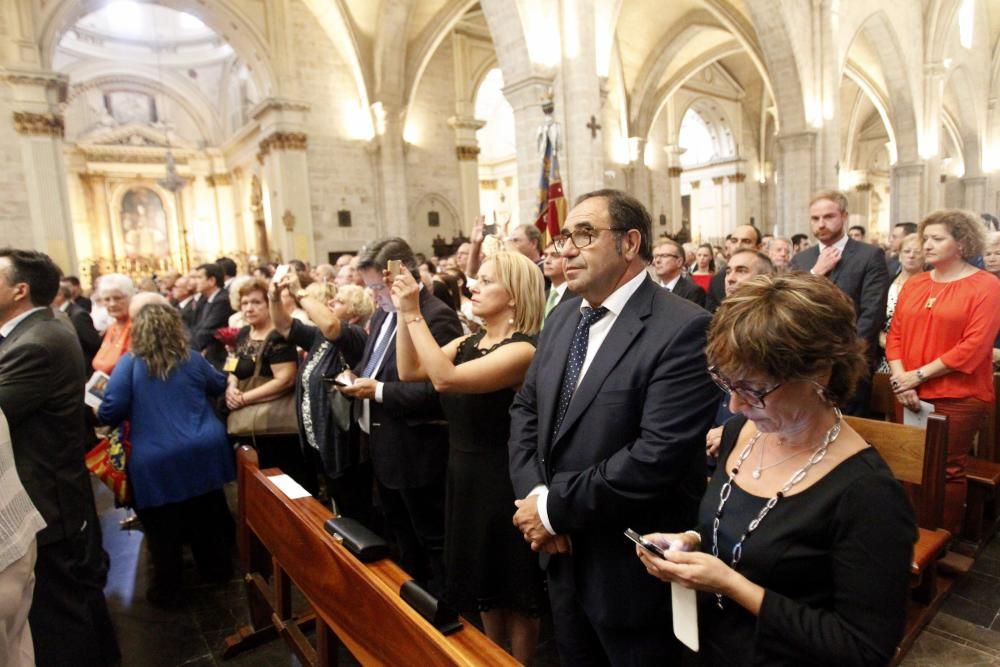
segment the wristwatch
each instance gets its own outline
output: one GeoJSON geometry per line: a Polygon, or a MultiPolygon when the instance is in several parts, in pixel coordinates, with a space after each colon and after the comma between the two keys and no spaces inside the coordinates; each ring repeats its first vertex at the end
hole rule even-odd
{"type": "Polygon", "coordinates": [[[921,368],[915,369],[915,373],[920,383],[921,383],[925,382],[927,378],[926,377],[921,368]]]}

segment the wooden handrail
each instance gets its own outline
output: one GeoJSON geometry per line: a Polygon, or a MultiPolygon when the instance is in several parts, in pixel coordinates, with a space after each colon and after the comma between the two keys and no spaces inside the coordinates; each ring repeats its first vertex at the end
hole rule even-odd
{"type": "MultiPolygon", "coordinates": [[[[400,586],[411,577],[389,559],[363,564],[325,532],[323,523],[334,515],[314,498],[290,499],[266,478],[280,470],[259,471],[254,451],[242,447],[238,455],[240,490],[240,547],[248,584],[258,589],[264,578],[256,568],[265,564],[255,550],[262,546],[271,556],[272,591],[259,591],[271,606],[271,623],[279,634],[284,635],[301,659],[312,664],[336,664],[335,656],[323,645],[337,639],[363,664],[478,665],[517,665],[515,660],[463,618],[464,629],[445,637],[404,602],[399,595],[400,586]],[[311,622],[311,618],[293,618],[286,585],[293,582],[310,604],[315,615],[319,650],[314,653],[304,647],[299,626],[311,622]]],[[[254,600],[251,600],[252,615],[263,621],[263,614],[253,614],[254,600]]],[[[250,632],[240,631],[244,640],[261,627],[250,632]]]]}

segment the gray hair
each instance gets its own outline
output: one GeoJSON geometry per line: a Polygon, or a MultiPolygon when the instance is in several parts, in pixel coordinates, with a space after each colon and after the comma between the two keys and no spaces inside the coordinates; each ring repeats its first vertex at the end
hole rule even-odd
{"type": "Polygon", "coordinates": [[[126,298],[130,299],[136,292],[136,288],[132,279],[125,275],[120,273],[111,273],[103,275],[98,278],[97,289],[98,296],[100,296],[109,291],[116,290],[122,293],[126,298]]]}

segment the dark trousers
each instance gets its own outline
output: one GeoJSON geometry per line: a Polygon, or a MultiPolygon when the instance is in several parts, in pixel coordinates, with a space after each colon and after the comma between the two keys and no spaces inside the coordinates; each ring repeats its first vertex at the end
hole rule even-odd
{"type": "Polygon", "coordinates": [[[186,542],[190,543],[195,562],[201,576],[211,582],[222,582],[232,577],[231,549],[234,543],[234,523],[221,488],[202,495],[179,502],[136,510],[142,523],[153,566],[152,588],[161,594],[176,597],[181,587],[183,563],[183,547],[186,542]]]}
{"type": "Polygon", "coordinates": [[[677,665],[682,653],[682,647],[673,635],[670,615],[648,619],[649,623],[641,626],[608,626],[595,623],[577,595],[573,558],[569,556],[558,556],[550,559],[547,569],[547,579],[556,643],[561,664],[577,667],[620,666],[677,665]]]}
{"type": "Polygon", "coordinates": [[[445,489],[443,481],[419,488],[403,489],[390,489],[379,483],[378,489],[387,529],[395,540],[399,551],[399,565],[432,594],[438,595],[442,594],[445,579],[443,555],[444,543],[444,505],[445,489]]]}
{"type": "Polygon", "coordinates": [[[39,546],[35,569],[36,583],[29,618],[37,666],[42,667],[63,667],[70,665],[85,667],[102,667],[119,664],[120,659],[119,647],[103,593],[106,568],[100,549],[95,550],[92,545],[101,538],[92,534],[100,529],[96,521],[89,521],[80,532],[64,540],[39,546]]]}

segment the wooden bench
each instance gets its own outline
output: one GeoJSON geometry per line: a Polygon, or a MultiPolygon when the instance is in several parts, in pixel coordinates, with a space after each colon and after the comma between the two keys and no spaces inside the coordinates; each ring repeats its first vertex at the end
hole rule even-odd
{"type": "Polygon", "coordinates": [[[344,646],[362,665],[517,665],[516,661],[466,620],[462,629],[445,637],[400,598],[400,586],[411,578],[389,559],[364,564],[323,530],[325,521],[333,516],[329,509],[311,497],[291,500],[267,478],[280,470],[259,470],[255,451],[243,446],[238,453],[239,508],[239,542],[252,624],[226,640],[226,658],[282,635],[304,665],[328,667],[336,666],[338,646],[344,646]],[[311,608],[305,613],[293,613],[291,590],[293,583],[311,608]],[[315,648],[306,637],[309,628],[315,628],[315,648]]]}
{"type": "Polygon", "coordinates": [[[879,452],[897,479],[904,485],[913,501],[919,532],[911,565],[913,600],[907,611],[907,627],[896,658],[896,663],[909,648],[940,606],[953,583],[950,579],[938,576],[937,562],[947,549],[952,534],[941,528],[943,513],[945,462],[947,447],[947,418],[933,413],[928,420],[927,429],[881,421],[845,416],[845,421],[879,452]]]}

